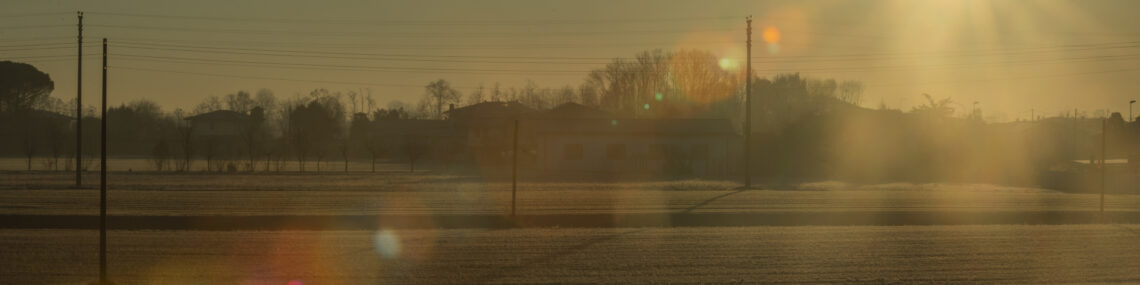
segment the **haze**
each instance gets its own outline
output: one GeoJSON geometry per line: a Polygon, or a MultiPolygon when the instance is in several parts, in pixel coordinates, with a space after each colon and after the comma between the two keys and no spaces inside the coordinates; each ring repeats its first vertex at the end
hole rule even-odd
{"type": "MultiPolygon", "coordinates": [[[[592,69],[601,68],[613,58],[630,58],[643,51],[697,49],[716,53],[729,68],[740,68],[744,56],[745,16],[756,18],[757,43],[753,56],[755,76],[769,78],[778,73],[800,72],[804,77],[862,81],[866,86],[861,106],[907,109],[925,102],[921,94],[953,99],[958,116],[967,114],[975,101],[989,122],[1025,120],[1031,115],[1054,116],[1075,110],[1092,115],[1098,110],[1123,111],[1140,90],[1134,79],[1138,74],[1135,50],[1140,22],[1135,15],[1140,5],[1134,1],[943,1],[342,1],[338,2],[286,1],[10,1],[0,3],[0,41],[4,46],[75,42],[75,11],[86,11],[85,94],[98,94],[98,41],[105,37],[111,42],[109,102],[116,105],[145,97],[168,109],[190,109],[206,97],[267,88],[284,98],[319,88],[370,93],[381,107],[393,100],[415,103],[429,81],[444,78],[465,94],[480,86],[522,87],[530,80],[543,87],[578,86],[592,69]],[[384,54],[395,56],[367,60],[316,56],[269,56],[263,50],[384,54]],[[226,48],[227,54],[189,50],[185,47],[226,48]],[[778,30],[778,38],[760,35],[768,29],[778,30]],[[771,47],[762,41],[779,41],[771,47]]],[[[50,49],[0,48],[0,58],[30,63],[53,77],[56,87],[52,96],[67,100],[75,96],[75,45],[50,49]]]]}

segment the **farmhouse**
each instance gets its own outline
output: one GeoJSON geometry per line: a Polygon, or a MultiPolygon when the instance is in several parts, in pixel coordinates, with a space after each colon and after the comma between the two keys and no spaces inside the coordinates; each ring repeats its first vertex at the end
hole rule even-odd
{"type": "MultiPolygon", "coordinates": [[[[464,150],[478,167],[505,166],[513,145],[514,120],[526,120],[525,116],[538,111],[519,103],[513,102],[485,102],[447,111],[448,118],[454,125],[464,146],[464,150]]],[[[520,139],[520,152],[525,154],[530,152],[524,150],[533,149],[533,144],[527,139],[520,139]]],[[[523,161],[530,161],[524,157],[523,161]]],[[[520,137],[526,136],[525,132],[520,137]]]]}
{"type": "Polygon", "coordinates": [[[440,161],[451,161],[463,150],[459,142],[460,140],[452,122],[439,120],[422,120],[411,119],[407,120],[376,120],[369,129],[370,145],[374,147],[378,147],[396,158],[407,159],[411,156],[416,157],[423,154],[430,159],[440,161]]]}
{"type": "Polygon", "coordinates": [[[537,163],[540,170],[559,172],[635,172],[657,174],[673,177],[682,176],[714,176],[725,175],[729,167],[729,151],[735,135],[728,121],[719,119],[579,119],[563,120],[555,119],[536,122],[537,163]]]}
{"type": "Polygon", "coordinates": [[[195,137],[202,137],[225,138],[237,137],[241,135],[245,125],[250,119],[251,116],[237,112],[228,110],[219,110],[184,118],[190,122],[191,132],[195,137]]]}
{"type": "Polygon", "coordinates": [[[725,175],[729,168],[730,155],[736,135],[729,121],[721,119],[635,119],[617,116],[597,109],[573,103],[566,103],[548,111],[527,115],[520,126],[525,136],[520,135],[521,142],[533,144],[535,166],[538,170],[553,172],[644,173],[671,177],[688,176],[714,176],[725,175]]]}

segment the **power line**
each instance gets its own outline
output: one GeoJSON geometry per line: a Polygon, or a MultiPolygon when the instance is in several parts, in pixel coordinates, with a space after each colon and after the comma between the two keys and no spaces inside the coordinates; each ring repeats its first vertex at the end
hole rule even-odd
{"type": "MultiPolygon", "coordinates": [[[[528,43],[477,45],[473,44],[456,44],[450,43],[405,45],[383,44],[377,43],[333,44],[317,42],[264,42],[208,40],[188,41],[149,38],[115,37],[120,42],[125,41],[134,44],[143,44],[150,45],[156,42],[201,44],[205,42],[216,44],[247,46],[253,45],[278,47],[287,46],[295,48],[311,48],[354,49],[387,50],[468,50],[476,49],[481,50],[523,50],[546,49],[568,49],[634,47],[657,49],[661,46],[665,46],[687,48],[694,48],[700,46],[720,46],[733,43],[729,41],[709,41],[680,43],[673,41],[623,43],[576,42],[572,43],[528,43]]],[[[599,58],[595,57],[594,59],[608,59],[611,57],[599,58]]],[[[200,48],[219,48],[196,46],[200,48]]],[[[305,51],[309,53],[314,51],[305,51]]]]}
{"type": "MultiPolygon", "coordinates": [[[[914,52],[904,53],[855,54],[839,55],[798,56],[769,58],[770,61],[801,61],[807,59],[823,59],[834,60],[849,57],[854,59],[861,58],[877,59],[875,57],[904,57],[927,56],[981,56],[1030,54],[1057,51],[1096,50],[1135,48],[1140,47],[1140,42],[1113,42],[1109,43],[1029,47],[1010,49],[969,50],[965,51],[918,53],[914,52]]],[[[299,50],[277,49],[225,47],[160,43],[126,40],[126,44],[139,47],[145,46],[190,49],[203,49],[215,51],[234,50],[256,52],[283,53],[293,53],[307,55],[311,55],[315,53],[325,54],[359,56],[397,57],[438,58],[478,58],[511,59],[603,60],[622,59],[617,57],[563,57],[559,56],[541,57],[509,56],[467,56],[410,54],[402,53],[368,53],[310,50],[299,50]]]]}
{"type": "MultiPolygon", "coordinates": [[[[222,63],[240,65],[261,65],[307,67],[320,67],[357,70],[386,71],[423,71],[461,73],[479,72],[558,73],[586,73],[590,70],[534,70],[512,69],[480,69],[446,68],[402,67],[322,64],[290,63],[243,60],[232,60],[186,57],[135,55],[117,54],[130,58],[153,59],[180,62],[199,62],[222,63]]],[[[910,69],[983,66],[992,65],[1069,63],[1070,62],[1130,59],[1140,56],[1140,54],[1125,54],[1123,55],[1102,55],[1058,58],[989,61],[980,63],[963,63],[939,65],[893,65],[813,68],[809,67],[792,67],[780,69],[757,70],[762,72],[803,71],[823,72],[832,71],[858,71],[900,69],[910,69]]],[[[272,56],[336,58],[336,56],[281,54],[272,54],[261,52],[240,52],[216,51],[210,53],[221,53],[272,56]]],[[[592,64],[579,62],[498,61],[482,60],[469,62],[504,64],[512,63],[579,64],[592,64]]],[[[449,63],[454,61],[446,60],[412,58],[357,58],[353,59],[383,60],[425,62],[442,62],[449,63]]],[[[179,50],[171,48],[155,48],[159,50],[179,50]]],[[[295,51],[288,52],[299,53],[295,51]]]]}
{"type": "Polygon", "coordinates": [[[340,59],[356,59],[386,61],[432,62],[449,63],[487,63],[510,64],[584,64],[595,65],[604,64],[608,62],[589,62],[545,61],[522,61],[518,60],[510,61],[469,60],[459,59],[406,58],[387,56],[372,57],[358,56],[321,55],[326,52],[319,52],[316,54],[297,51],[270,50],[260,49],[261,52],[250,52],[219,50],[207,50],[176,48],[161,48],[141,46],[137,46],[130,44],[118,44],[122,47],[132,49],[137,49],[167,51],[176,51],[202,53],[269,56],[294,57],[319,58],[340,59]]]}
{"type": "MultiPolygon", "coordinates": [[[[313,80],[305,79],[292,78],[270,77],[227,74],[212,73],[192,72],[171,70],[133,67],[116,65],[108,67],[112,69],[119,69],[139,71],[172,73],[205,76],[232,78],[254,79],[263,80],[291,81],[296,82],[324,83],[350,85],[359,85],[387,87],[423,88],[423,85],[399,84],[384,84],[360,82],[340,81],[313,80]]],[[[460,88],[468,88],[466,87],[457,87],[460,88]]]]}
{"type": "Polygon", "coordinates": [[[69,25],[58,24],[54,25],[26,25],[4,26],[0,26],[0,30],[13,29],[35,29],[56,28],[61,28],[65,27],[70,28],[74,27],[74,25],[69,25]]]}
{"type": "Polygon", "coordinates": [[[57,36],[47,36],[43,37],[39,37],[19,38],[8,38],[0,37],[0,42],[29,42],[42,41],[55,40],[72,39],[75,37],[69,36],[65,37],[57,36]]]}
{"type": "MultiPolygon", "coordinates": [[[[32,47],[16,48],[0,48],[0,51],[37,51],[41,50],[64,49],[69,49],[77,47],[73,44],[70,45],[58,46],[32,47]]],[[[96,47],[99,45],[83,45],[86,47],[96,47]]]]}
{"type": "Polygon", "coordinates": [[[0,48],[18,47],[29,47],[50,46],[56,46],[67,45],[74,46],[74,43],[69,43],[60,42],[56,43],[43,43],[31,44],[9,45],[0,45],[0,48]]]}
{"type": "Polygon", "coordinates": [[[365,19],[317,19],[295,18],[247,18],[208,16],[162,14],[125,13],[113,12],[85,12],[89,14],[114,16],[165,19],[197,20],[214,21],[237,22],[299,23],[351,24],[382,25],[427,25],[436,26],[459,25],[486,25],[555,24],[559,25],[584,24],[642,23],[712,21],[724,21],[737,19],[739,17],[692,17],[670,18],[641,18],[552,20],[548,19],[538,20],[505,20],[501,19],[487,20],[387,20],[365,19]]]}
{"type": "MultiPolygon", "coordinates": [[[[506,63],[549,63],[532,61],[517,61],[521,59],[530,60],[584,60],[602,64],[618,59],[637,59],[635,58],[601,57],[535,57],[513,56],[466,56],[424,55],[400,53],[370,53],[304,50],[221,47],[194,45],[170,44],[132,41],[128,40],[126,46],[133,48],[195,52],[206,52],[202,50],[219,53],[244,54],[276,56],[290,56],[359,59],[367,59],[362,57],[381,57],[385,60],[408,61],[443,61],[427,59],[504,59],[516,61],[501,61],[469,60],[465,62],[506,63]],[[401,59],[399,58],[421,58],[419,59],[401,59]],[[594,60],[601,60],[606,62],[598,62],[594,60]]],[[[1012,49],[995,49],[929,53],[889,53],[834,55],[802,56],[768,58],[763,60],[754,60],[753,63],[794,63],[816,61],[856,61],[879,60],[925,56],[962,57],[1039,54],[1058,51],[1066,51],[1127,49],[1140,47],[1140,42],[1114,42],[1108,43],[1028,47],[1012,49]]],[[[456,60],[449,60],[446,62],[456,62],[456,60]]]]}
{"type": "MultiPolygon", "coordinates": [[[[304,54],[299,51],[290,51],[257,49],[265,52],[237,52],[217,49],[204,51],[192,49],[143,47],[129,44],[123,47],[131,48],[167,51],[180,51],[215,54],[232,54],[266,56],[293,57],[372,60],[383,61],[437,62],[444,63],[453,63],[457,62],[472,63],[513,64],[569,64],[602,65],[613,62],[600,62],[596,61],[584,62],[550,61],[551,60],[539,61],[501,60],[481,60],[414,58],[403,58],[387,56],[378,58],[374,57],[346,56],[311,54],[304,54]]],[[[912,66],[877,66],[825,68],[821,71],[848,70],[867,70],[927,67],[931,66],[912,66]]],[[[1069,58],[1037,60],[1047,62],[1051,60],[1067,60],[1096,59],[1100,58],[1113,59],[1133,57],[1137,55],[1103,56],[1069,58]]],[[[1000,64],[1032,63],[1035,61],[1004,61],[995,63],[1000,64]]],[[[943,66],[970,66],[979,64],[952,64],[943,66]]],[[[713,65],[716,62],[708,62],[713,65]]]]}
{"type": "Polygon", "coordinates": [[[475,56],[453,55],[426,55],[399,53],[370,53],[348,52],[326,51],[302,50],[264,49],[228,47],[219,47],[194,45],[165,44],[142,42],[128,41],[117,41],[128,45],[168,47],[196,49],[219,50],[236,50],[241,51],[264,52],[290,53],[301,54],[312,54],[316,53],[338,55],[361,56],[392,57],[433,58],[465,58],[488,59],[547,59],[570,60],[605,60],[614,59],[611,57],[573,57],[553,56],[549,57],[521,56],[475,56]]]}
{"type": "Polygon", "coordinates": [[[313,67],[336,68],[348,70],[390,72],[430,72],[453,73],[517,73],[521,74],[544,73],[586,73],[590,70],[537,70],[515,69],[483,69],[449,68],[409,67],[388,67],[356,65],[319,64],[271,62],[238,60],[227,60],[179,57],[157,56],[150,56],[119,54],[111,54],[118,57],[142,59],[174,61],[185,61],[189,62],[236,65],[259,65],[280,66],[312,68],[313,67]]]}
{"type": "Polygon", "coordinates": [[[1048,46],[977,50],[946,52],[911,52],[889,53],[853,54],[829,55],[811,55],[789,56],[780,56],[775,58],[787,60],[814,59],[853,58],[899,57],[938,56],[976,56],[999,55],[1006,55],[1022,53],[1038,53],[1056,51],[1112,49],[1140,48],[1140,41],[1128,41],[1126,42],[1118,42],[1048,46]]]}
{"type": "MultiPolygon", "coordinates": [[[[0,57],[0,60],[26,60],[33,59],[37,60],[42,59],[69,59],[67,58],[73,59],[78,56],[74,54],[69,54],[67,55],[46,55],[24,56],[4,57],[0,57]]],[[[89,54],[84,54],[84,56],[92,56],[99,55],[101,54],[95,53],[89,54]]]]}
{"type": "Polygon", "coordinates": [[[893,70],[942,68],[955,67],[970,67],[999,65],[1003,66],[1016,65],[1051,64],[1061,63],[1090,62],[1134,59],[1140,57],[1140,54],[1125,54],[1123,55],[1102,55],[1064,58],[1020,60],[991,61],[980,63],[964,63],[933,65],[902,65],[870,66],[839,67],[823,68],[805,68],[801,67],[781,69],[771,69],[765,71],[774,72],[856,72],[886,70],[893,70]]]}
{"type": "Polygon", "coordinates": [[[44,16],[67,15],[73,15],[75,12],[42,12],[40,13],[18,13],[0,14],[0,17],[8,18],[25,17],[37,17],[44,16]]]}
{"type": "Polygon", "coordinates": [[[892,84],[875,84],[867,85],[867,87],[882,87],[893,88],[909,86],[939,85],[944,84],[952,84],[974,82],[988,82],[995,81],[1018,80],[1024,80],[1048,78],[1072,76],[1081,76],[1101,74],[1118,73],[1136,71],[1140,70],[1140,67],[1136,67],[1132,68],[1128,68],[1105,70],[1083,72],[1069,73],[1051,74],[1034,76],[1006,77],[971,80],[961,80],[945,81],[927,82],[892,84]]]}
{"type": "MultiPolygon", "coordinates": [[[[265,67],[278,67],[311,70],[358,71],[414,73],[479,74],[495,73],[500,74],[551,75],[586,74],[593,70],[565,70],[493,69],[441,68],[403,67],[351,65],[291,63],[212,59],[173,57],[128,55],[114,54],[127,60],[191,64],[227,65],[236,66],[265,67]]],[[[891,70],[916,70],[961,67],[971,67],[995,65],[1007,66],[1014,65],[1049,64],[1089,61],[1101,61],[1126,59],[1140,57],[1140,53],[1131,55],[1097,56],[1057,59],[1021,61],[1005,61],[968,64],[882,66],[835,68],[793,68],[756,70],[760,72],[776,73],[783,72],[861,72],[891,70]]],[[[648,73],[659,72],[654,70],[631,70],[617,72],[622,74],[637,73],[648,73]]]]}
{"type": "Polygon", "coordinates": [[[149,30],[191,32],[249,34],[278,35],[288,35],[343,36],[358,37],[363,35],[372,36],[415,38],[440,38],[444,37],[457,38],[513,37],[532,36],[544,37],[553,36],[581,36],[585,35],[596,36],[609,35],[622,36],[656,34],[679,34],[709,32],[731,32],[737,29],[676,30],[647,30],[568,32],[544,32],[522,33],[435,33],[413,32],[387,32],[371,33],[349,32],[305,31],[264,30],[234,29],[198,28],[120,25],[108,24],[89,24],[86,26],[105,28],[149,30]]]}

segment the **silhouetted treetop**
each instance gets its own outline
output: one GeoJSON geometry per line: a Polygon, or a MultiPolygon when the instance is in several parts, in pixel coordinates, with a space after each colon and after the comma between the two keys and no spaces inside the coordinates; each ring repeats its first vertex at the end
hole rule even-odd
{"type": "Polygon", "coordinates": [[[0,64],[0,112],[33,108],[38,102],[47,99],[48,95],[54,90],[54,83],[49,75],[39,70],[30,64],[7,61],[2,61],[0,64]]]}

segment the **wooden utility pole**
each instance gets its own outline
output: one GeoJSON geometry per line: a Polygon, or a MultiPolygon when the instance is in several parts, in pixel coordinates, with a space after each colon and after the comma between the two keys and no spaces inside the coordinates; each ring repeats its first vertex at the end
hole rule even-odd
{"type": "Polygon", "coordinates": [[[752,105],[750,104],[751,90],[751,50],[752,44],[751,40],[752,28],[751,24],[752,20],[751,16],[746,17],[747,29],[747,39],[746,43],[747,47],[746,70],[745,86],[746,90],[745,99],[745,107],[746,111],[744,135],[744,185],[745,189],[751,188],[751,175],[750,166],[752,157],[750,152],[751,146],[751,115],[752,105]]]}
{"type": "Polygon", "coordinates": [[[517,182],[518,156],[518,140],[519,122],[517,118],[514,122],[513,152],[512,150],[513,157],[512,178],[511,217],[515,217],[516,213],[517,182]]]}
{"type": "Polygon", "coordinates": [[[108,120],[106,111],[107,109],[107,39],[103,37],[102,54],[102,79],[101,126],[101,130],[100,151],[101,155],[100,176],[100,280],[101,284],[109,284],[107,281],[107,258],[106,254],[107,248],[107,190],[106,186],[107,180],[107,122],[108,120]]]}
{"type": "Polygon", "coordinates": [[[76,183],[75,187],[80,189],[82,182],[82,111],[83,107],[82,100],[82,71],[83,39],[83,11],[77,12],[78,20],[78,26],[77,47],[78,51],[77,66],[77,101],[76,134],[76,183]]]}

